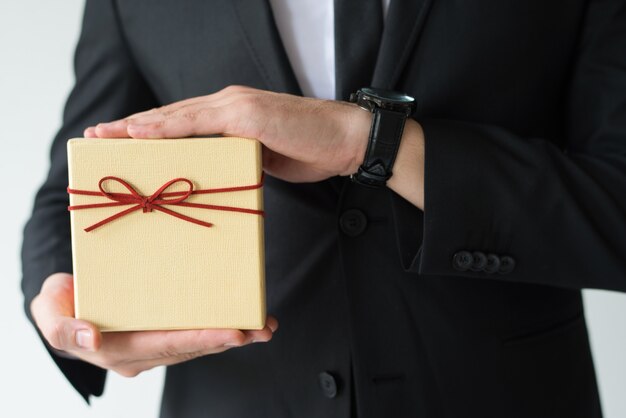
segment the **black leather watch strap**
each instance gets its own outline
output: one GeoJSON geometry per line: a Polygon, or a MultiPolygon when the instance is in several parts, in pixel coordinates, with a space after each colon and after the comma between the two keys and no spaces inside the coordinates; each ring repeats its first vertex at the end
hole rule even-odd
{"type": "Polygon", "coordinates": [[[378,108],[373,109],[373,118],[368,145],[363,162],[356,173],[351,176],[352,180],[363,185],[373,187],[381,187],[385,186],[387,181],[392,175],[392,170],[399,147],[405,123],[407,116],[406,112],[402,112],[378,108]]]}

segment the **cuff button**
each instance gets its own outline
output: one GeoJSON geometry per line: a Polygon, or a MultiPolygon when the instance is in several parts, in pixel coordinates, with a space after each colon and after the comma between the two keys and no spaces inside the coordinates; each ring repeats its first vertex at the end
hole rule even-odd
{"type": "Polygon", "coordinates": [[[488,254],[487,257],[487,262],[484,268],[484,272],[489,273],[489,274],[497,272],[499,270],[501,262],[500,257],[494,254],[488,254]]]}
{"type": "Polygon", "coordinates": [[[487,257],[484,252],[476,251],[472,253],[473,259],[473,263],[471,267],[469,268],[473,271],[482,271],[485,267],[487,263],[487,257]]]}
{"type": "Polygon", "coordinates": [[[513,258],[509,256],[503,256],[501,257],[500,258],[500,266],[498,272],[502,274],[507,274],[513,271],[515,267],[516,262],[515,262],[514,258],[513,258]]]}
{"type": "Polygon", "coordinates": [[[452,263],[454,268],[459,271],[465,271],[469,269],[472,265],[474,260],[472,254],[467,251],[460,251],[455,253],[453,257],[452,263]]]}

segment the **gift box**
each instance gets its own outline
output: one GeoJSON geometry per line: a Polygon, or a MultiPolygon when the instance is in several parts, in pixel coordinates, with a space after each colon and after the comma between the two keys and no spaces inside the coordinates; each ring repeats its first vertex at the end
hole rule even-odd
{"type": "Polygon", "coordinates": [[[68,141],[69,192],[76,317],[92,322],[103,331],[156,330],[211,328],[262,329],[265,322],[262,174],[260,142],[251,139],[227,137],[156,140],[118,139],[72,139],[68,141]]]}

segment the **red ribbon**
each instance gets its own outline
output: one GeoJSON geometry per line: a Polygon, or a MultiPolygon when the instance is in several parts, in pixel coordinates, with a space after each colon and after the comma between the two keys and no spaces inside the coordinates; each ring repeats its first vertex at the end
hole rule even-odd
{"type": "Polygon", "coordinates": [[[176,178],[169,181],[164,184],[150,196],[142,196],[128,183],[120,178],[112,176],[105,176],[98,183],[99,191],[90,191],[67,188],[68,194],[108,197],[112,202],[67,206],[69,211],[76,210],[131,205],[135,205],[104,219],[84,229],[88,232],[140,209],[145,213],[155,210],[204,227],[212,227],[213,224],[179,213],[164,207],[165,205],[182,206],[187,207],[254,214],[263,216],[264,212],[260,210],[226,206],[185,202],[191,195],[200,194],[219,193],[258,189],[263,186],[263,178],[259,184],[235,187],[193,190],[193,183],[185,178],[176,178]],[[130,193],[116,193],[106,191],[102,185],[107,181],[114,181],[125,187],[130,193]],[[189,186],[186,191],[166,192],[167,189],[177,183],[185,183],[189,186]]]}

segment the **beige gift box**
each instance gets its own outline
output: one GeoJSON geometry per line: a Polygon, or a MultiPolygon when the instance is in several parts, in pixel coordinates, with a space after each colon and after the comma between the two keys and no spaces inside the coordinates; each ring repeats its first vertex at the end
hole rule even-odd
{"type": "Polygon", "coordinates": [[[92,322],[103,331],[149,330],[213,328],[262,329],[265,322],[265,304],[261,146],[257,140],[229,137],[157,140],[115,139],[70,139],[68,146],[70,208],[76,317],[92,322]],[[187,194],[192,186],[194,194],[187,194]]]}

